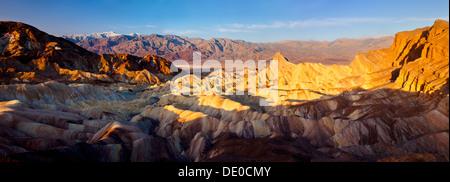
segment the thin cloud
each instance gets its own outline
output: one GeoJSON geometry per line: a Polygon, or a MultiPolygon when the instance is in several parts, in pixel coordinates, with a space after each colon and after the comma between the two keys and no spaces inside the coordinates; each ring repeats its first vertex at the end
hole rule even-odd
{"type": "Polygon", "coordinates": [[[183,30],[179,31],[173,30],[164,30],[163,33],[168,34],[184,35],[193,34],[200,34],[204,32],[197,30],[183,30]]]}
{"type": "Polygon", "coordinates": [[[139,26],[131,25],[117,24],[115,25],[111,25],[108,27],[112,27],[114,29],[137,29],[138,27],[139,26]]]}
{"type": "Polygon", "coordinates": [[[370,23],[383,22],[387,20],[380,18],[327,18],[325,19],[311,19],[300,21],[279,22],[275,22],[270,24],[257,24],[247,25],[246,28],[251,29],[260,29],[281,28],[296,28],[317,27],[322,27],[341,26],[345,26],[350,25],[354,23],[370,23]]]}
{"type": "Polygon", "coordinates": [[[176,31],[170,30],[164,30],[163,33],[168,34],[174,33],[176,31]]]}
{"type": "Polygon", "coordinates": [[[147,25],[145,25],[145,27],[150,28],[155,28],[159,26],[149,24],[147,25]]]}
{"type": "Polygon", "coordinates": [[[242,24],[234,23],[236,24],[228,24],[227,27],[236,28],[243,28],[246,26],[242,24]]]}
{"type": "Polygon", "coordinates": [[[252,29],[261,29],[278,28],[284,28],[289,26],[289,23],[281,22],[275,22],[271,24],[253,24],[246,26],[247,28],[252,29]]]}
{"type": "Polygon", "coordinates": [[[229,32],[234,33],[245,32],[249,33],[247,32],[254,32],[251,30],[241,29],[237,29],[221,28],[216,29],[220,32],[229,32]]]}
{"type": "Polygon", "coordinates": [[[447,17],[430,18],[419,18],[415,17],[399,19],[395,19],[392,21],[396,23],[411,22],[426,22],[435,21],[437,19],[449,20],[449,19],[448,15],[447,17]]]}
{"type": "Polygon", "coordinates": [[[133,25],[121,24],[117,24],[115,25],[111,25],[109,26],[115,29],[138,29],[146,27],[149,28],[154,28],[159,26],[149,24],[145,25],[133,25]]]}
{"type": "Polygon", "coordinates": [[[195,34],[204,33],[202,31],[194,30],[183,30],[185,31],[181,31],[178,33],[183,35],[184,34],[195,34]]]}
{"type": "Polygon", "coordinates": [[[347,26],[356,23],[376,23],[385,22],[386,20],[382,18],[327,18],[325,19],[311,19],[303,21],[297,21],[291,22],[288,24],[288,28],[296,28],[315,27],[322,27],[343,26],[347,26]]]}
{"type": "Polygon", "coordinates": [[[290,29],[298,28],[321,27],[349,26],[353,24],[362,23],[393,23],[422,22],[433,21],[437,19],[441,19],[448,20],[450,17],[428,18],[413,17],[409,18],[389,18],[367,17],[351,17],[349,18],[332,18],[316,19],[312,19],[297,21],[286,21],[288,22],[279,21],[267,24],[239,24],[237,23],[233,24],[229,24],[224,28],[219,28],[219,30],[239,30],[239,32],[246,32],[246,30],[266,29],[287,28],[292,28],[290,29]],[[230,29],[232,28],[240,28],[238,29],[230,29]]]}

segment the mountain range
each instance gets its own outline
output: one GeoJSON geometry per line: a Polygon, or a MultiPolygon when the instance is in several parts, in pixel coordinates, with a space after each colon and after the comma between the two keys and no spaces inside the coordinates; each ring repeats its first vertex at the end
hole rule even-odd
{"type": "MultiPolygon", "coordinates": [[[[103,38],[119,36],[126,36],[123,34],[119,34],[112,31],[108,32],[96,33],[86,34],[82,34],[68,35],[64,35],[63,37],[73,42],[78,43],[76,42],[87,41],[93,39],[103,38]]],[[[125,35],[129,36],[137,36],[140,34],[135,33],[132,33],[128,34],[125,35]]]]}
{"type": "Polygon", "coordinates": [[[95,33],[88,35],[65,35],[63,37],[90,51],[100,54],[109,54],[124,53],[142,57],[150,54],[160,56],[169,60],[176,60],[180,59],[188,61],[192,61],[192,51],[201,51],[203,60],[214,59],[223,62],[226,60],[269,60],[276,52],[282,52],[293,63],[309,62],[327,64],[339,64],[344,65],[349,64],[357,53],[378,49],[387,48],[392,44],[394,36],[390,35],[355,39],[344,38],[333,41],[299,41],[289,40],[277,42],[265,43],[256,43],[239,40],[234,40],[226,38],[214,38],[206,40],[199,38],[189,38],[184,36],[151,34],[153,35],[142,35],[132,34],[128,35],[116,34],[112,32],[107,32],[103,33],[95,33]]]}

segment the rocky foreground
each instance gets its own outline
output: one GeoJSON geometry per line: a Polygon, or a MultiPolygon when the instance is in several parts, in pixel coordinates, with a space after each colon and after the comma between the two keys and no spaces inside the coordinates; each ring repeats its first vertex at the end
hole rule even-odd
{"type": "MultiPolygon", "coordinates": [[[[449,96],[448,91],[449,47],[449,23],[438,19],[433,26],[397,34],[391,48],[360,53],[349,66],[327,66],[308,63],[292,64],[279,53],[273,58],[279,61],[279,102],[273,106],[259,107],[259,99],[264,95],[224,96],[215,95],[187,96],[171,94],[169,84],[173,74],[165,69],[171,64],[159,58],[143,58],[129,59],[128,55],[100,55],[92,54],[92,58],[79,58],[87,64],[64,64],[65,54],[85,55],[82,48],[53,36],[47,42],[57,41],[59,49],[55,46],[49,52],[45,51],[51,43],[40,44],[33,49],[32,42],[43,42],[22,33],[1,23],[0,30],[9,33],[2,33],[0,69],[3,81],[0,87],[0,156],[3,161],[302,161],[449,161],[449,96]],[[148,72],[160,81],[152,82],[148,79],[131,85],[127,80],[134,80],[133,71],[148,72]],[[85,77],[76,80],[71,74],[64,78],[66,72],[82,70],[83,75],[103,73],[104,77],[85,77]],[[71,83],[53,81],[55,77],[69,79],[71,83]],[[57,59],[49,59],[59,54],[61,50],[67,52],[57,59]],[[23,83],[33,78],[37,84],[23,83]],[[45,76],[47,69],[57,71],[45,76]],[[156,61],[145,64],[146,59],[156,61]],[[24,53],[35,57],[23,57],[24,53]],[[25,77],[34,74],[39,77],[25,77]]],[[[224,80],[236,85],[247,84],[224,80]]]]}

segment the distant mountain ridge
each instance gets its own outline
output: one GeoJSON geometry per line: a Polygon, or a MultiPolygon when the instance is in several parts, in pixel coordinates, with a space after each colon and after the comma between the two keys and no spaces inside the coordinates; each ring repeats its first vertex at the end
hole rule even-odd
{"type": "MultiPolygon", "coordinates": [[[[77,42],[85,41],[93,39],[102,38],[112,37],[124,35],[126,34],[119,34],[112,31],[110,31],[108,32],[97,33],[85,34],[66,35],[63,36],[63,39],[64,38],[71,41],[76,43],[77,42]]],[[[137,36],[140,34],[134,33],[130,33],[132,34],[127,34],[125,35],[132,36],[137,36]]]]}
{"type": "Polygon", "coordinates": [[[356,39],[344,38],[333,41],[301,41],[289,40],[277,42],[263,43],[256,43],[239,40],[234,40],[226,38],[214,38],[206,40],[199,38],[190,38],[183,36],[150,34],[152,35],[118,35],[109,33],[110,34],[100,33],[89,34],[94,36],[86,36],[68,35],[63,37],[90,51],[100,54],[109,54],[124,53],[142,57],[149,54],[161,56],[172,61],[179,59],[192,61],[192,51],[201,51],[203,60],[214,59],[222,62],[226,60],[269,60],[276,52],[281,52],[294,63],[309,62],[327,64],[349,64],[357,53],[372,50],[387,48],[393,43],[394,36],[385,35],[381,36],[360,38],[356,39]]]}

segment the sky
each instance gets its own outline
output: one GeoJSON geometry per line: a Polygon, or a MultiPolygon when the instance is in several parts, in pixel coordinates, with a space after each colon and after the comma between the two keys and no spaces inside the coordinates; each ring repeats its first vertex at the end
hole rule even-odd
{"type": "Polygon", "coordinates": [[[86,34],[111,31],[122,34],[137,33],[145,35],[154,34],[170,34],[207,39],[214,38],[222,38],[239,39],[252,42],[272,42],[286,40],[306,40],[331,41],[341,38],[353,38],[370,37],[382,35],[393,35],[398,32],[432,25],[436,18],[449,20],[449,0],[443,0],[281,0],[178,0],[36,0],[0,0],[0,21],[17,21],[32,25],[45,32],[58,36],[73,34],[86,34]]]}

